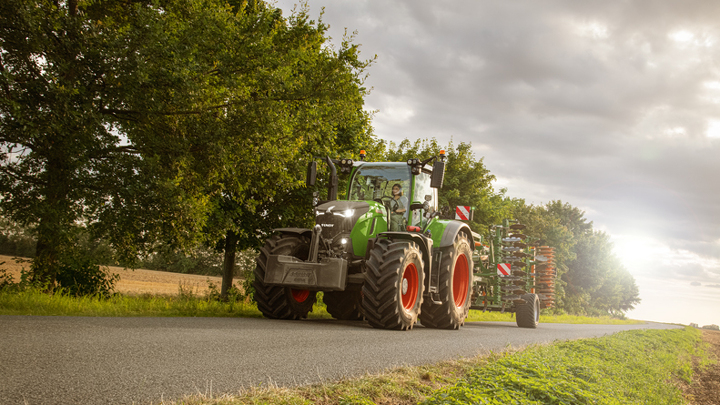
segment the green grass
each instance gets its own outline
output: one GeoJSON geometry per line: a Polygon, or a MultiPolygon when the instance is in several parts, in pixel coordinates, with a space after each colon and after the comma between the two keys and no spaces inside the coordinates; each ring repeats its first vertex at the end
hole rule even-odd
{"type": "MultiPolygon", "coordinates": [[[[578,324],[637,324],[644,323],[643,321],[613,318],[608,316],[598,317],[593,317],[569,315],[559,315],[541,314],[540,319],[540,323],[555,323],[578,324]]],[[[490,312],[484,312],[477,310],[471,310],[468,317],[467,321],[474,321],[491,322],[495,321],[510,322],[515,322],[514,314],[510,313],[490,312]]]]}
{"type": "Polygon", "coordinates": [[[523,351],[496,353],[489,356],[454,361],[418,367],[403,367],[384,373],[336,382],[294,388],[260,387],[251,388],[236,396],[212,397],[208,395],[196,395],[171,403],[191,405],[226,405],[249,404],[257,405],[364,404],[570,404],[684,404],[683,397],[677,383],[691,381],[693,358],[701,365],[708,364],[708,358],[698,330],[691,328],[672,330],[640,330],[623,332],[607,337],[562,342],[547,346],[533,346],[523,351]]]}
{"type": "Polygon", "coordinates": [[[506,356],[484,367],[477,368],[465,379],[450,387],[440,389],[421,404],[425,405],[452,404],[622,404],[636,403],[653,404],[684,404],[681,391],[674,382],[680,381],[691,382],[693,357],[700,357],[702,361],[707,361],[707,356],[701,344],[701,333],[693,327],[677,330],[642,330],[622,332],[609,337],[571,341],[544,347],[534,347],[520,353],[506,356]]]}
{"type": "MultiPolygon", "coordinates": [[[[24,291],[0,291],[0,315],[75,316],[124,317],[263,317],[254,303],[242,301],[236,302],[224,302],[181,292],[178,296],[162,296],[148,295],[132,296],[119,294],[108,298],[93,296],[78,297],[59,294],[50,295],[34,289],[28,289],[24,291]]],[[[309,318],[331,318],[323,304],[316,304],[309,318]]]]}
{"type": "MultiPolygon", "coordinates": [[[[113,317],[143,316],[158,317],[262,317],[254,302],[222,302],[205,297],[196,296],[182,291],[176,296],[162,296],[146,295],[134,296],[118,294],[109,298],[91,297],[76,297],[59,294],[49,295],[33,289],[22,291],[0,290],[0,315],[88,316],[113,317]]],[[[616,319],[608,317],[585,317],[566,315],[541,315],[540,323],[604,324],[625,324],[642,323],[642,321],[616,319]]],[[[514,315],[510,313],[486,312],[471,310],[467,321],[482,321],[487,322],[496,321],[515,322],[514,315]]],[[[321,300],[307,317],[313,319],[330,319],[331,317],[321,300]]]]}

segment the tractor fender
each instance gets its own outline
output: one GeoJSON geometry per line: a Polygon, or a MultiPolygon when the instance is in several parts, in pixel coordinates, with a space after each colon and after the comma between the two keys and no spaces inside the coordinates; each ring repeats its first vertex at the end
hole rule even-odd
{"type": "Polygon", "coordinates": [[[311,237],[312,235],[312,231],[311,229],[303,228],[277,228],[272,231],[277,232],[284,234],[291,234],[301,236],[306,236],[311,237]]]}
{"type": "Polygon", "coordinates": [[[409,240],[417,243],[423,256],[423,260],[429,270],[431,262],[432,239],[426,237],[418,233],[396,232],[389,231],[391,232],[380,232],[375,239],[376,240],[381,237],[385,237],[394,240],[409,240]]]}
{"type": "Polygon", "coordinates": [[[473,240],[472,231],[468,225],[462,222],[458,221],[450,221],[445,228],[440,243],[438,247],[441,248],[451,246],[453,245],[456,237],[460,232],[465,233],[468,240],[471,241],[471,249],[475,249],[474,243],[472,243],[473,240]]]}

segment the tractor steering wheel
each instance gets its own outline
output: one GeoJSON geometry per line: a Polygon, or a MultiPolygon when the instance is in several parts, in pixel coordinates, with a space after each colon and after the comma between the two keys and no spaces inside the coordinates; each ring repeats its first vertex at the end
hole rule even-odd
{"type": "Polygon", "coordinates": [[[379,198],[375,198],[374,201],[381,202],[385,206],[388,211],[390,210],[390,202],[391,202],[393,198],[389,196],[383,196],[379,198]]]}

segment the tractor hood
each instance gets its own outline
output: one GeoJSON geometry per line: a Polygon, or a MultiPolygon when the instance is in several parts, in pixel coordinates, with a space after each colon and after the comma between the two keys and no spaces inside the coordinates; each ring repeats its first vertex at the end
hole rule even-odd
{"type": "Polygon", "coordinates": [[[354,201],[334,200],[319,205],[315,208],[316,212],[316,216],[318,219],[323,215],[325,220],[329,220],[331,215],[333,218],[344,219],[349,219],[351,224],[353,224],[363,215],[369,211],[371,205],[367,202],[361,201],[354,201]]]}
{"type": "Polygon", "coordinates": [[[370,208],[370,204],[362,201],[351,201],[335,200],[318,205],[315,209],[316,219],[316,223],[322,227],[322,237],[327,240],[339,241],[340,237],[349,237],[351,231],[360,218],[368,212],[370,208]]]}

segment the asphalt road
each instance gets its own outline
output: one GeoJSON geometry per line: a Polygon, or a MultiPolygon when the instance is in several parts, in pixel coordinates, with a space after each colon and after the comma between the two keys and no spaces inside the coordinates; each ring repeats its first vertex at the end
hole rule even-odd
{"type": "Polygon", "coordinates": [[[260,384],[294,385],[333,380],[346,376],[355,376],[403,365],[417,365],[482,354],[507,347],[606,335],[623,330],[646,328],[675,328],[664,324],[624,325],[588,325],[542,324],[535,330],[517,328],[514,323],[470,323],[458,331],[426,329],[420,326],[409,332],[375,330],[363,323],[328,320],[280,321],[262,319],[212,318],[111,318],[0,316],[0,404],[148,404],[196,393],[211,395],[237,392],[241,389],[260,384]]]}

